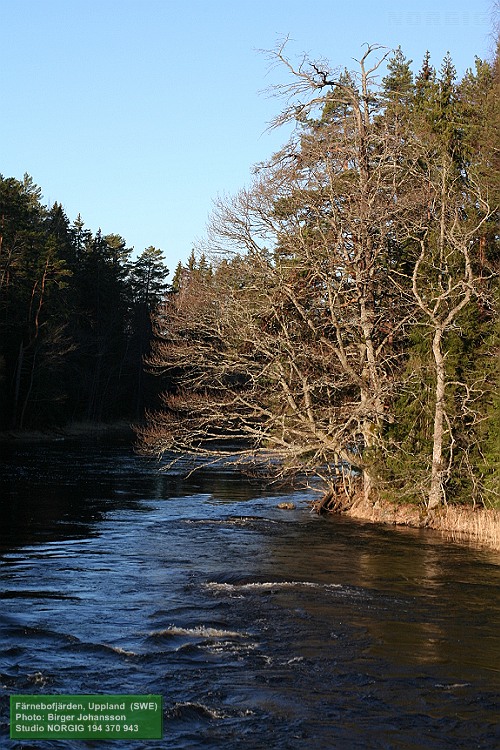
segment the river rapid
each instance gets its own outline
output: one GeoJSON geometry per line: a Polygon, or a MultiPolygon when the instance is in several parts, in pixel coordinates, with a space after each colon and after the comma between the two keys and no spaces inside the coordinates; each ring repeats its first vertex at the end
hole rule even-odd
{"type": "Polygon", "coordinates": [[[444,540],[436,531],[379,527],[340,517],[317,517],[310,512],[307,493],[263,488],[234,472],[205,467],[183,480],[184,465],[159,473],[157,463],[134,454],[128,447],[54,445],[1,447],[0,470],[0,747],[11,750],[93,748],[135,750],[251,750],[462,749],[500,747],[498,723],[500,676],[500,556],[493,552],[444,540]],[[9,694],[162,694],[164,709],[164,740],[103,741],[9,740],[9,694]],[[282,501],[295,503],[294,511],[276,508],[282,501]]]}

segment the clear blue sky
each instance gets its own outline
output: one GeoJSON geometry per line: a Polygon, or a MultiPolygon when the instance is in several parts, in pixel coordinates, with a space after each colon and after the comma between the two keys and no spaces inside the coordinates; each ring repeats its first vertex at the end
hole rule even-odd
{"type": "Polygon", "coordinates": [[[45,203],[62,202],[70,221],[80,212],[88,229],[121,234],[138,253],[151,244],[163,250],[172,271],[178,260],[185,260],[196,240],[203,236],[213,200],[220,194],[233,193],[250,182],[252,165],[268,157],[284,140],[286,135],[265,130],[281,105],[262,92],[274,82],[286,80],[285,72],[268,71],[268,60],[256,50],[273,48],[280,37],[291,36],[290,52],[326,58],[335,66],[351,67],[353,58],[359,58],[363,43],[378,43],[394,48],[400,44],[417,71],[427,48],[437,69],[449,49],[460,76],[473,63],[475,54],[484,58],[492,55],[492,0],[420,0],[415,2],[311,0],[135,0],[0,0],[1,60],[0,74],[1,136],[0,174],[20,179],[27,171],[42,189],[45,203]]]}

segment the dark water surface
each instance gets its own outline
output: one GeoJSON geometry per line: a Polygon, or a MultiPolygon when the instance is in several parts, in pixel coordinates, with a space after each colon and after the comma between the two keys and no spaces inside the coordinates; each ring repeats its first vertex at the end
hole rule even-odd
{"type": "Polygon", "coordinates": [[[152,463],[123,448],[56,445],[3,448],[0,469],[0,748],[79,748],[259,750],[418,748],[500,748],[498,721],[500,676],[499,609],[500,556],[486,551],[447,542],[434,532],[385,528],[338,518],[319,518],[310,514],[304,493],[282,495],[261,490],[235,473],[205,469],[184,481],[176,474],[159,474],[152,463]],[[13,693],[158,693],[164,696],[164,739],[160,741],[9,741],[8,696],[13,693]],[[295,511],[282,511],[275,506],[284,499],[296,502],[295,511]]]}

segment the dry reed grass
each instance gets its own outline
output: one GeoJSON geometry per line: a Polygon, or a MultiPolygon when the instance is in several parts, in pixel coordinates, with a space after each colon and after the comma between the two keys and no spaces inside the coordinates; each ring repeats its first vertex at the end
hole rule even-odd
{"type": "Polygon", "coordinates": [[[429,526],[443,532],[453,540],[462,541],[468,540],[500,551],[500,511],[493,509],[477,508],[449,505],[429,520],[429,526]]]}
{"type": "Polygon", "coordinates": [[[500,552],[500,510],[480,508],[474,508],[470,506],[447,505],[440,510],[431,514],[423,508],[407,504],[398,505],[385,501],[379,500],[374,504],[360,500],[352,505],[347,511],[347,515],[358,519],[394,525],[401,525],[420,528],[424,527],[434,529],[445,535],[448,539],[484,546],[500,552]]]}

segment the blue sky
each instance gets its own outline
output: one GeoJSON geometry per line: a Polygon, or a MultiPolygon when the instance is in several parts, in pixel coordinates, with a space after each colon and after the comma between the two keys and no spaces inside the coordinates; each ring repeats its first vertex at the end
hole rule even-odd
{"type": "Polygon", "coordinates": [[[197,239],[202,238],[214,198],[250,184],[252,165],[267,158],[285,139],[285,133],[265,131],[269,122],[279,110],[280,102],[263,92],[273,83],[286,80],[285,71],[270,70],[267,58],[257,50],[274,48],[278,40],[290,35],[290,54],[306,53],[329,60],[333,66],[352,67],[365,42],[401,47],[417,71],[427,48],[437,69],[448,50],[460,75],[473,64],[474,56],[489,57],[492,53],[492,0],[421,0],[414,2],[305,0],[17,0],[0,0],[1,62],[0,174],[20,178],[27,171],[42,189],[45,203],[62,202],[70,221],[80,212],[88,229],[121,234],[138,253],[151,244],[162,249],[172,271],[178,261],[186,259],[197,239]]]}

